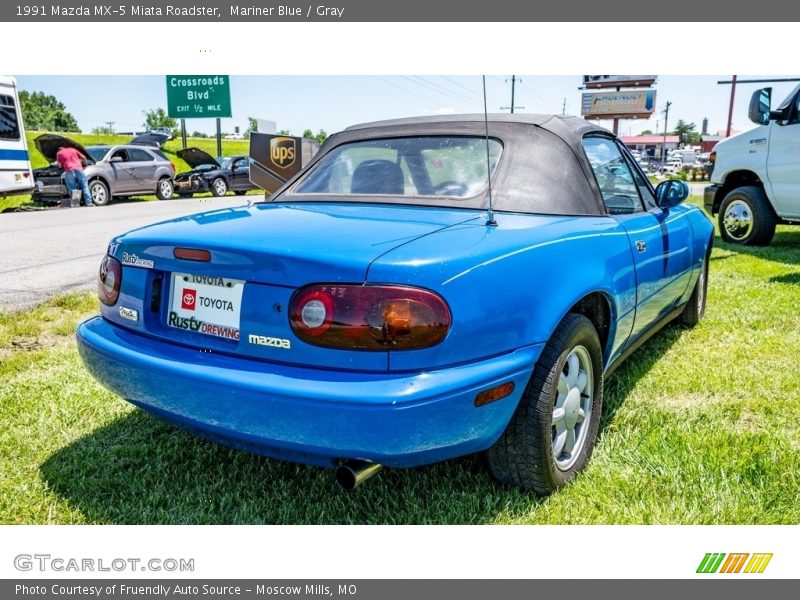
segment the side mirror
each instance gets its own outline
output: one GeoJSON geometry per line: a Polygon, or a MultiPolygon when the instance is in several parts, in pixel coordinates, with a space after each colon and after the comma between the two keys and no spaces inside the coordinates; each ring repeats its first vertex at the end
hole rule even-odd
{"type": "Polygon", "coordinates": [[[771,96],[772,88],[764,88],[754,92],[751,98],[748,115],[751,121],[759,125],[767,125],[770,120],[771,96]]]}
{"type": "Polygon", "coordinates": [[[112,163],[116,163],[123,162],[123,158],[120,156],[114,156],[110,158],[109,162],[112,163]]]}
{"type": "Polygon", "coordinates": [[[685,200],[689,195],[689,187],[684,181],[678,180],[667,180],[660,183],[655,190],[657,203],[659,207],[665,210],[676,206],[685,200]]]}

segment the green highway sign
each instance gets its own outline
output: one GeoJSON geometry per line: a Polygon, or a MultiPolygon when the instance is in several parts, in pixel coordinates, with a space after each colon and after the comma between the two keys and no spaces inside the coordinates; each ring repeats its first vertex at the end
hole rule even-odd
{"type": "Polygon", "coordinates": [[[173,118],[206,118],[231,117],[230,83],[228,75],[166,75],[168,115],[173,118]]]}

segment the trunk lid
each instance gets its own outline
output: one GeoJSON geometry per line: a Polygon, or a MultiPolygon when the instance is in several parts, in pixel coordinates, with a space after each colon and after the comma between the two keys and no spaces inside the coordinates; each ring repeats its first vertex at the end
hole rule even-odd
{"type": "Polygon", "coordinates": [[[409,242],[478,217],[474,211],[350,204],[267,204],[219,210],[185,217],[135,230],[112,241],[111,251],[123,264],[122,291],[118,305],[103,308],[103,315],[116,323],[148,334],[212,352],[224,352],[288,363],[365,371],[385,371],[388,367],[388,352],[353,351],[318,347],[299,340],[289,328],[288,307],[295,289],[313,283],[363,283],[370,265],[382,255],[409,242]],[[210,251],[211,261],[205,262],[175,258],[176,247],[210,251]]]}
{"type": "Polygon", "coordinates": [[[159,148],[168,141],[170,136],[168,134],[156,132],[145,132],[147,133],[140,134],[135,137],[128,143],[132,145],[141,145],[159,148]]]}

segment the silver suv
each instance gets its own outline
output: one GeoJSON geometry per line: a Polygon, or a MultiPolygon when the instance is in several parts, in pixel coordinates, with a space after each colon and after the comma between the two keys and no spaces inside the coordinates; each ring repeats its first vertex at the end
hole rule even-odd
{"type": "Polygon", "coordinates": [[[159,148],[135,144],[119,145],[100,145],[84,147],[71,139],[56,134],[44,134],[34,139],[37,149],[52,163],[47,167],[33,170],[35,190],[31,198],[36,202],[46,204],[56,204],[68,196],[63,177],[63,170],[54,160],[59,147],[74,147],[87,158],[87,165],[84,170],[88,180],[93,204],[101,206],[106,204],[115,196],[128,196],[140,194],[155,194],[161,201],[171,198],[174,190],[173,183],[175,167],[159,148]]]}

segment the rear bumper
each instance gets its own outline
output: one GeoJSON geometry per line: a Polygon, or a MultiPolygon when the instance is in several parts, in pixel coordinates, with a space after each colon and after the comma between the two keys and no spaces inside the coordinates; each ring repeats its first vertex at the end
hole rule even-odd
{"type": "Polygon", "coordinates": [[[714,204],[717,192],[719,191],[720,187],[719,185],[710,185],[705,188],[704,193],[704,205],[705,209],[709,214],[713,216],[714,212],[714,204]]]}
{"type": "Polygon", "coordinates": [[[402,373],[364,373],[305,368],[208,353],[156,340],[125,330],[97,316],[81,324],[77,331],[78,349],[87,368],[101,383],[133,404],[218,442],[276,458],[311,464],[333,465],[340,459],[361,459],[399,468],[436,462],[486,449],[494,443],[506,427],[525,388],[542,345],[532,346],[501,356],[469,364],[426,372],[402,373]],[[476,393],[512,380],[516,386],[513,395],[477,409],[473,405],[476,393]]]}

